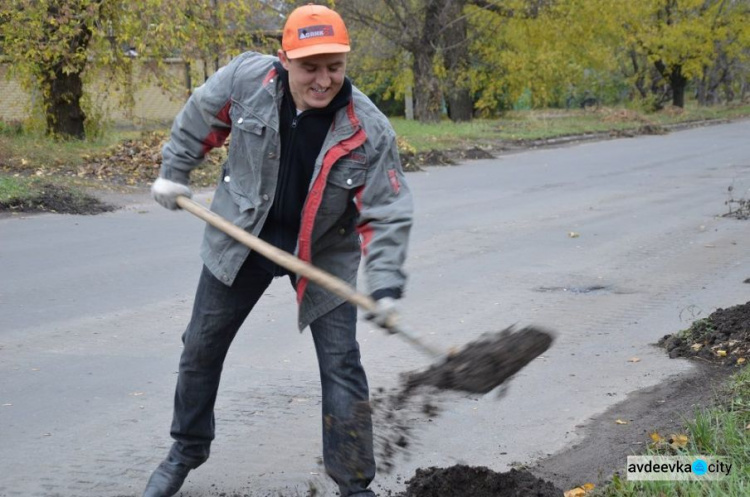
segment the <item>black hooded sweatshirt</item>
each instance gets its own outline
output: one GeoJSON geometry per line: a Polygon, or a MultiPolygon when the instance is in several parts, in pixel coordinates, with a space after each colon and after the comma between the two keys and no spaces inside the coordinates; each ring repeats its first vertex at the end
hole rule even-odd
{"type": "MultiPolygon", "coordinates": [[[[315,161],[319,154],[337,111],[350,103],[352,91],[352,84],[347,77],[340,91],[324,109],[311,109],[298,113],[290,91],[288,73],[278,61],[274,64],[284,89],[280,111],[280,129],[281,149],[279,175],[274,200],[267,218],[260,234],[260,238],[285,251],[294,253],[301,224],[301,215],[315,166],[315,161]]],[[[282,276],[290,273],[264,257],[258,257],[261,266],[275,276],[282,276]]]]}

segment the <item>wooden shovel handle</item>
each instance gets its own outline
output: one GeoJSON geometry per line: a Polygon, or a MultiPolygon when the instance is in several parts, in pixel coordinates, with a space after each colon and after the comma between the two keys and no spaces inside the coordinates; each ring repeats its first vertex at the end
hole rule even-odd
{"type": "Polygon", "coordinates": [[[358,291],[342,280],[301,260],[293,255],[268,243],[240,228],[198,203],[184,196],[177,196],[177,203],[180,207],[196,216],[262,255],[273,262],[286,269],[302,276],[353,304],[367,311],[373,311],[377,308],[375,301],[370,297],[358,291]]]}

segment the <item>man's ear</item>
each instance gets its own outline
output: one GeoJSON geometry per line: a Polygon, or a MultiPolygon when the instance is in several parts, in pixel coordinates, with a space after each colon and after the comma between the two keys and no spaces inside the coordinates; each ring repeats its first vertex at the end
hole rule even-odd
{"type": "Polygon", "coordinates": [[[289,60],[286,55],[285,51],[281,49],[279,49],[277,53],[279,59],[283,67],[288,71],[289,69],[289,60]]]}

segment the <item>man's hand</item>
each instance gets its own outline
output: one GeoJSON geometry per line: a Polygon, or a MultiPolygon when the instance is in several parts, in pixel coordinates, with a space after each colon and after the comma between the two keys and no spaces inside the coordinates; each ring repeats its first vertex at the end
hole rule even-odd
{"type": "Polygon", "coordinates": [[[192,197],[192,192],[188,186],[169,180],[160,177],[152,184],[151,191],[153,197],[159,204],[168,209],[175,210],[179,208],[176,201],[178,196],[181,195],[190,198],[192,197]]]}
{"type": "Polygon", "coordinates": [[[393,329],[398,324],[399,312],[399,307],[397,303],[397,300],[391,297],[385,297],[376,301],[376,309],[364,315],[366,319],[372,322],[390,332],[395,333],[393,329]]]}

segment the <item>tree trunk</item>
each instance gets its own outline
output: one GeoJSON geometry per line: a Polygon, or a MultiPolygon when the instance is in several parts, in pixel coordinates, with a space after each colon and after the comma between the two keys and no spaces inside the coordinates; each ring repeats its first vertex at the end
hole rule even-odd
{"type": "Polygon", "coordinates": [[[446,98],[449,118],[454,122],[469,121],[473,118],[473,101],[469,85],[468,75],[470,55],[468,50],[467,25],[466,19],[463,15],[465,0],[455,0],[448,5],[446,13],[446,27],[441,40],[444,48],[444,58],[448,77],[445,82],[446,90],[446,98]]]}
{"type": "Polygon", "coordinates": [[[454,122],[462,122],[471,121],[473,117],[473,99],[469,90],[465,89],[458,89],[449,93],[447,98],[448,112],[450,119],[454,122]]]}
{"type": "Polygon", "coordinates": [[[86,138],[84,124],[86,116],[81,106],[81,98],[83,94],[83,84],[80,73],[72,73],[66,74],[59,69],[53,73],[55,77],[47,77],[44,81],[44,96],[46,115],[47,134],[57,137],[82,139],[86,138]]]}
{"type": "Polygon", "coordinates": [[[434,48],[425,47],[423,49],[414,52],[414,61],[413,68],[415,81],[414,90],[414,111],[415,117],[419,122],[426,123],[432,123],[440,121],[440,116],[442,95],[439,86],[439,82],[434,72],[433,65],[434,48]]]}
{"type": "Polygon", "coordinates": [[[672,91],[672,103],[674,107],[684,108],[685,102],[685,92],[688,80],[682,73],[681,66],[678,65],[673,68],[669,78],[672,91]]]}
{"type": "Polygon", "coordinates": [[[640,66],[638,60],[638,53],[634,50],[630,50],[630,57],[633,67],[633,72],[636,77],[635,86],[641,97],[642,98],[646,98],[648,95],[648,91],[645,85],[645,75],[640,70],[640,66]]]}
{"type": "Polygon", "coordinates": [[[412,54],[413,58],[415,117],[421,123],[433,123],[439,121],[441,114],[442,94],[438,78],[435,73],[433,65],[436,52],[436,44],[441,30],[440,15],[442,4],[441,0],[427,0],[425,8],[425,15],[419,39],[415,39],[410,45],[409,50],[412,54]]]}
{"type": "MultiPolygon", "coordinates": [[[[43,69],[40,81],[42,88],[47,134],[59,138],[66,138],[85,139],[85,129],[84,124],[86,117],[81,105],[81,99],[83,95],[83,82],[81,77],[86,65],[86,57],[69,61],[58,55],[42,63],[43,69]]],[[[90,28],[83,22],[73,27],[74,31],[66,41],[69,53],[74,54],[87,51],[92,35],[90,28]]],[[[60,15],[62,0],[57,0],[49,3],[47,7],[48,22],[46,26],[52,39],[59,35],[60,26],[54,20],[60,15]]]]}
{"type": "Polygon", "coordinates": [[[405,92],[405,116],[406,120],[414,120],[414,108],[413,93],[413,89],[411,85],[408,85],[405,92]]]}

